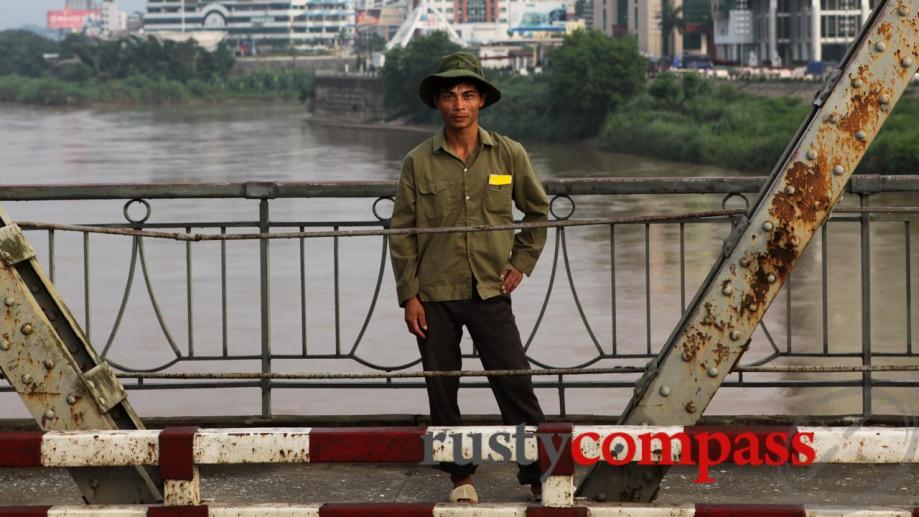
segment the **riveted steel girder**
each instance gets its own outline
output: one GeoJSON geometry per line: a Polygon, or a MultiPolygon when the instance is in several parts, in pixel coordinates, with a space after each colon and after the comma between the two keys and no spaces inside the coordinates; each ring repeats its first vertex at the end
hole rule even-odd
{"type": "MultiPolygon", "coordinates": [[[[101,360],[44,273],[25,237],[4,211],[0,209],[0,308],[0,371],[20,396],[43,431],[143,429],[142,423],[126,399],[124,391],[108,364],[101,360]]],[[[69,468],[85,500],[91,504],[154,503],[162,500],[162,483],[156,470],[139,467],[116,467],[112,468],[69,468]]]]}
{"type": "MultiPolygon", "coordinates": [[[[917,71],[919,56],[919,0],[881,0],[839,66],[815,98],[814,109],[784,153],[746,217],[738,221],[721,255],[669,338],[637,386],[635,394],[623,414],[621,423],[635,425],[692,425],[699,419],[725,378],[743,354],[753,332],[817,230],[825,223],[850,177],[892,109],[917,71]]],[[[653,500],[665,467],[613,467],[599,463],[580,487],[578,495],[598,499],[638,501],[653,500]]]]}

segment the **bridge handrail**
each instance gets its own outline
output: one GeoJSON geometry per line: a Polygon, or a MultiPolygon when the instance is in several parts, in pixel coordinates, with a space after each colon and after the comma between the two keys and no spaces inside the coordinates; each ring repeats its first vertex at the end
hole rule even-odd
{"type": "Polygon", "coordinates": [[[744,433],[770,454],[776,453],[772,440],[776,433],[785,437],[786,461],[802,453],[794,444],[796,437],[813,449],[813,463],[890,464],[919,463],[919,450],[916,446],[919,427],[759,427],[574,425],[563,423],[549,423],[536,426],[494,426],[338,428],[272,428],[204,429],[186,427],[157,430],[115,430],[0,433],[0,468],[47,467],[98,467],[158,465],[165,483],[167,504],[200,504],[198,465],[317,463],[424,463],[472,460],[475,454],[482,461],[497,462],[538,461],[543,474],[543,505],[569,507],[573,505],[574,450],[585,458],[615,457],[616,461],[680,462],[689,458],[693,462],[718,464],[727,460],[727,455],[717,462],[700,460],[703,442],[707,451],[715,434],[725,437],[728,448],[740,447],[737,437],[744,433]],[[635,444],[669,438],[670,447],[648,448],[649,456],[635,444]],[[557,450],[546,452],[553,439],[557,450]]]}
{"type": "MultiPolygon", "coordinates": [[[[222,198],[272,199],[279,198],[343,198],[386,197],[394,195],[396,182],[388,180],[373,181],[283,182],[192,183],[162,183],[152,184],[130,183],[66,184],[20,184],[0,185],[0,201],[121,199],[222,198]]],[[[626,195],[649,194],[720,194],[757,192],[767,180],[762,176],[737,176],[733,177],[655,177],[635,178],[591,177],[567,179],[546,179],[543,182],[548,195],[626,195]]],[[[847,191],[854,194],[868,194],[880,192],[919,191],[919,175],[856,175],[848,182],[847,191]]]]}

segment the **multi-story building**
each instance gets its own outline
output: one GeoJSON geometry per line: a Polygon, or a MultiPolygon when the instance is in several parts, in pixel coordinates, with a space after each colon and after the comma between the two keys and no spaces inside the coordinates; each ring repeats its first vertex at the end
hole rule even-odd
{"type": "Polygon", "coordinates": [[[592,27],[614,37],[629,34],[636,38],[640,51],[647,56],[660,57],[666,52],[669,57],[679,56],[685,53],[708,53],[706,33],[710,27],[711,0],[593,0],[592,27]],[[671,30],[669,43],[665,46],[663,40],[662,18],[666,1],[670,8],[684,23],[684,28],[671,30]]]}
{"type": "Polygon", "coordinates": [[[65,0],[65,9],[71,10],[94,11],[99,10],[99,2],[96,0],[65,0]]]}
{"type": "Polygon", "coordinates": [[[813,61],[836,62],[840,60],[868,17],[875,4],[875,0],[719,0],[715,12],[715,40],[719,56],[726,60],[749,64],[794,65],[813,61]]]}
{"type": "MultiPolygon", "coordinates": [[[[660,57],[663,52],[661,21],[664,0],[593,0],[593,27],[611,36],[631,35],[636,38],[640,52],[648,56],[660,57]]],[[[683,51],[682,39],[676,31],[669,46],[671,55],[680,55],[683,51]]],[[[683,6],[684,0],[668,0],[673,9],[683,6]]]]}
{"type": "Polygon", "coordinates": [[[231,41],[251,41],[261,47],[265,46],[303,48],[337,46],[352,38],[355,22],[354,0],[224,0],[220,1],[204,0],[148,0],[145,21],[145,30],[149,32],[179,32],[212,31],[225,32],[231,41]]]}
{"type": "Polygon", "coordinates": [[[112,0],[105,0],[100,4],[101,28],[104,34],[111,35],[117,35],[127,31],[128,25],[128,14],[120,10],[117,4],[112,0]]]}

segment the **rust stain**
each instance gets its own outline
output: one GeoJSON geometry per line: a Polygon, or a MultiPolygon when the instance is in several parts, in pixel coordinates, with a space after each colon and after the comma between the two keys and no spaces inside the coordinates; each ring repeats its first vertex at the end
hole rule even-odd
{"type": "MultiPolygon", "coordinates": [[[[873,84],[870,88],[866,86],[864,90],[858,90],[853,95],[851,99],[848,112],[841,118],[838,127],[842,130],[853,135],[859,130],[867,131],[875,126],[878,119],[879,103],[878,99],[881,94],[881,87],[873,84]]],[[[868,144],[864,142],[859,142],[863,147],[868,144]]]]}
{"type": "Polygon", "coordinates": [[[695,357],[698,353],[709,341],[709,336],[705,333],[699,330],[693,331],[690,329],[685,335],[682,346],[684,356],[685,356],[691,359],[695,357]]]}
{"type": "Polygon", "coordinates": [[[714,358],[716,366],[720,366],[723,361],[729,357],[729,349],[724,344],[718,343],[714,352],[715,354],[714,358]]]}
{"type": "Polygon", "coordinates": [[[881,36],[884,39],[889,42],[892,38],[892,26],[890,22],[884,22],[879,26],[877,30],[877,34],[881,36]]]}

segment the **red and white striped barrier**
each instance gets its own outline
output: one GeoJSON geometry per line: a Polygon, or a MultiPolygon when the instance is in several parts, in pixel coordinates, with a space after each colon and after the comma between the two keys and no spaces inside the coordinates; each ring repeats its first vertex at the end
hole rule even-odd
{"type": "Polygon", "coordinates": [[[794,505],[755,505],[707,504],[672,506],[597,504],[559,508],[506,504],[409,504],[389,503],[335,504],[316,505],[264,505],[242,506],[206,505],[181,506],[100,506],[0,507],[0,517],[247,517],[352,517],[367,516],[390,517],[729,517],[909,517],[919,514],[918,508],[865,507],[861,508],[794,505]]]}
{"type": "Polygon", "coordinates": [[[494,426],[354,428],[265,428],[219,429],[175,428],[161,430],[0,433],[0,467],[94,467],[140,465],[159,465],[164,482],[167,505],[197,505],[200,501],[198,465],[212,464],[345,462],[352,463],[417,463],[477,459],[489,462],[527,460],[540,462],[542,472],[548,474],[543,480],[543,504],[548,507],[573,506],[575,464],[585,461],[694,462],[709,455],[722,456],[725,462],[741,449],[749,453],[751,446],[766,455],[778,452],[796,463],[801,455],[792,440],[771,440],[775,437],[799,437],[813,455],[808,463],[859,463],[882,464],[919,462],[919,428],[745,427],[736,428],[624,426],[575,426],[555,423],[531,427],[494,426]],[[721,441],[708,439],[720,433],[721,441]],[[738,443],[745,438],[743,449],[738,443]],[[668,438],[682,436],[685,440],[668,438]]]}

